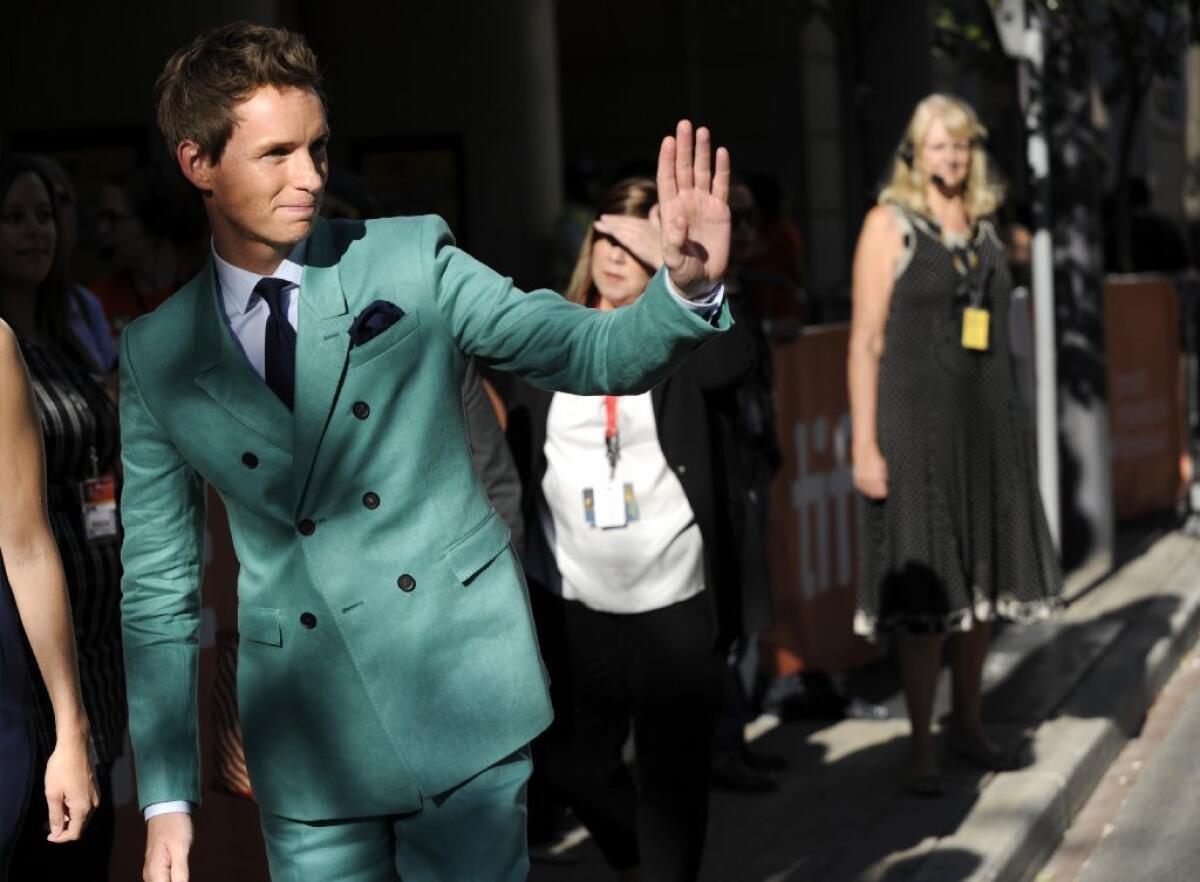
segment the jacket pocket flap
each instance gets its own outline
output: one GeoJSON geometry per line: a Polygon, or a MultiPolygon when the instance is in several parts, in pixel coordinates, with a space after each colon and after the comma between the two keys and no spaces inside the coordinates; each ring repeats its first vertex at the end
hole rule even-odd
{"type": "Polygon", "coordinates": [[[510,540],[510,533],[508,527],[498,515],[492,512],[466,535],[447,548],[444,555],[458,579],[466,585],[480,572],[484,569],[506,548],[510,540]]]}
{"type": "Polygon", "coordinates": [[[282,647],[282,633],[279,610],[270,608],[250,607],[239,606],[238,613],[238,630],[240,635],[247,640],[254,642],[278,647],[282,647]]]}

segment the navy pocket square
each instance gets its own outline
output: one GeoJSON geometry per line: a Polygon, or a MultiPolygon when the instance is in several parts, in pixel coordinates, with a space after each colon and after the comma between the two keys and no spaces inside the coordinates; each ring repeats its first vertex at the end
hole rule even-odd
{"type": "Polygon", "coordinates": [[[354,320],[349,330],[352,346],[357,347],[363,345],[389,328],[405,316],[405,312],[395,304],[382,300],[376,300],[361,311],[354,320]]]}

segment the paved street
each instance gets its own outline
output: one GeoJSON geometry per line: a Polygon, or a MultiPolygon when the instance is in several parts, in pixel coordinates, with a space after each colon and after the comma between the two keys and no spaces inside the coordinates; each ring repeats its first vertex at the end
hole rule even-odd
{"type": "MultiPolygon", "coordinates": [[[[888,704],[896,713],[888,721],[786,722],[765,733],[758,744],[792,761],[776,793],[761,795],[714,793],[702,881],[712,882],[1028,882],[1053,854],[1065,829],[1131,736],[1137,734],[1151,698],[1160,690],[1195,637],[1200,614],[1200,542],[1172,532],[1132,551],[1128,564],[1076,600],[1061,619],[1049,625],[1004,628],[998,636],[985,673],[985,716],[994,733],[1010,743],[1027,745],[1028,767],[1014,773],[988,774],[946,758],[948,793],[944,799],[924,800],[904,795],[899,786],[907,754],[907,726],[895,679],[884,665],[854,684],[863,698],[888,704]]],[[[560,855],[567,863],[534,863],[530,882],[609,882],[613,879],[592,843],[584,839],[560,855]]],[[[944,683],[938,715],[948,709],[944,683]]],[[[1123,879],[1153,880],[1157,877],[1135,874],[1123,879]]],[[[1194,708],[1195,725],[1200,727],[1200,708],[1194,708]]],[[[1106,882],[1117,874],[1083,882],[1106,882]]]]}
{"type": "Polygon", "coordinates": [[[1068,831],[1058,851],[1037,876],[1037,882],[1127,882],[1134,879],[1149,882],[1193,882],[1200,877],[1200,791],[1195,747],[1200,743],[1200,654],[1193,653],[1174,675],[1156,701],[1139,736],[1130,742],[1106,773],[1068,831]]]}

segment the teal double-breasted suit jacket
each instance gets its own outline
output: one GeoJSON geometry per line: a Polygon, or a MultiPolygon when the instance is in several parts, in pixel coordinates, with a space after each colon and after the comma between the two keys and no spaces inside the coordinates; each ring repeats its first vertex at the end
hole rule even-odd
{"type": "Polygon", "coordinates": [[[215,488],[226,506],[238,561],[238,696],[247,761],[257,801],[271,813],[303,821],[409,812],[521,747],[549,723],[551,711],[524,584],[506,527],[489,505],[469,458],[461,394],[466,357],[474,356],[544,387],[584,394],[641,392],[660,382],[689,350],[730,323],[725,311],[711,324],[673,301],[661,273],[634,307],[606,313],[580,308],[545,290],[526,294],[455,247],[446,225],[437,218],[318,223],[308,243],[298,316],[294,413],[288,410],[251,368],[223,320],[212,263],[152,314],[133,323],[123,334],[120,401],[124,462],[123,631],[131,726],[141,804],[200,797],[196,694],[205,482],[215,488]],[[356,314],[378,299],[396,303],[406,315],[368,343],[352,348],[348,330],[356,314]]]}

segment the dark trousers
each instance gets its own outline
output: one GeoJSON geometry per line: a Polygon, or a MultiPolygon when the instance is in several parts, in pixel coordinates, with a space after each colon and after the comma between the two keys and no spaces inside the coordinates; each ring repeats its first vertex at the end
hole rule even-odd
{"type": "Polygon", "coordinates": [[[740,754],[746,746],[745,735],[745,727],[751,718],[750,701],[744,690],[737,665],[738,655],[734,655],[723,665],[722,678],[722,703],[719,718],[716,725],[713,748],[714,754],[740,754]]]}
{"type": "Polygon", "coordinates": [[[30,797],[33,760],[33,735],[29,728],[27,719],[20,714],[18,706],[6,704],[0,695],[0,711],[4,712],[0,720],[0,761],[3,765],[0,775],[0,882],[7,882],[10,859],[17,846],[22,823],[30,797]]]}
{"type": "Polygon", "coordinates": [[[658,882],[681,882],[697,878],[707,826],[709,756],[721,687],[721,659],[713,653],[713,628],[705,594],[650,613],[624,614],[598,613],[577,602],[565,602],[566,645],[569,707],[559,709],[563,726],[550,751],[549,776],[567,798],[612,867],[623,869],[641,864],[649,878],[658,882]],[[636,757],[636,784],[620,755],[632,722],[636,757]]]}
{"type": "Polygon", "coordinates": [[[107,879],[115,829],[111,765],[100,765],[95,769],[100,795],[100,805],[92,815],[82,836],[78,841],[66,844],[53,844],[46,841],[49,828],[47,804],[39,783],[44,780],[46,758],[39,758],[35,771],[35,787],[10,869],[11,880],[85,880],[89,882],[103,882],[107,879]]]}

